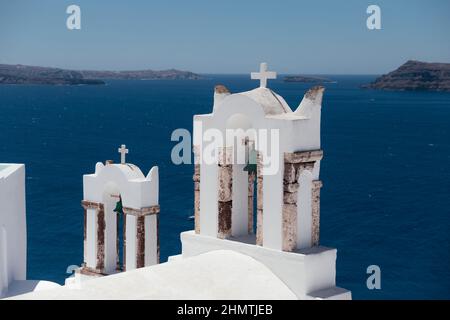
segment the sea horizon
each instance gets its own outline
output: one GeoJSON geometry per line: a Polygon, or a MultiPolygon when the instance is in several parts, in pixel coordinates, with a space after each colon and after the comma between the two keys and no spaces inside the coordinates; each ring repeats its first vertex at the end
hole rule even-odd
{"type": "MultiPolygon", "coordinates": [[[[391,299],[450,298],[450,273],[446,263],[450,258],[450,240],[447,227],[450,222],[450,201],[445,191],[449,188],[450,174],[445,166],[435,165],[438,159],[444,164],[450,160],[450,134],[448,124],[450,116],[450,94],[437,92],[397,92],[360,89],[361,84],[373,80],[374,76],[341,76],[336,83],[326,84],[322,113],[322,148],[325,154],[321,166],[321,176],[324,183],[321,199],[321,244],[338,248],[337,285],[351,290],[355,299],[391,299]],[[383,290],[369,291],[366,286],[366,267],[373,264],[380,265],[383,273],[383,290]]],[[[117,147],[125,143],[130,150],[127,160],[137,165],[146,173],[154,164],[160,167],[160,228],[161,262],[165,262],[169,256],[180,253],[180,232],[193,229],[193,198],[192,165],[175,166],[170,159],[170,152],[175,143],[170,140],[171,132],[178,128],[192,129],[192,115],[211,112],[213,91],[216,84],[224,84],[233,92],[252,90],[256,84],[247,76],[215,75],[210,78],[194,81],[172,80],[141,81],[137,80],[109,80],[107,86],[0,86],[0,153],[2,162],[26,163],[28,246],[28,278],[45,279],[62,283],[67,276],[66,268],[71,265],[81,265],[83,258],[82,176],[93,172],[96,163],[111,159],[118,160],[117,147]]],[[[284,97],[293,109],[297,106],[306,90],[315,84],[289,83],[278,79],[270,82],[270,88],[284,97]]]]}

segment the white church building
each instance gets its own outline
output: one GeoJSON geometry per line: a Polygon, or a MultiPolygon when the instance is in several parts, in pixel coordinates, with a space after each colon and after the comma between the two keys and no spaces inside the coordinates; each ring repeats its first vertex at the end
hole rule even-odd
{"type": "MultiPolygon", "coordinates": [[[[319,299],[351,299],[351,292],[336,286],[336,269],[337,249],[320,246],[320,163],[323,157],[320,136],[323,87],[315,87],[307,91],[297,108],[293,110],[283,98],[267,87],[268,79],[276,79],[276,73],[268,71],[267,64],[263,63],[258,73],[252,73],[251,77],[260,81],[259,87],[248,92],[232,93],[223,85],[216,86],[212,113],[194,116],[193,148],[195,157],[193,182],[195,229],[181,233],[182,252],[161,264],[159,260],[158,220],[164,218],[164,208],[159,208],[159,184],[158,167],[153,167],[146,176],[137,166],[126,162],[127,148],[123,145],[119,148],[122,160],[116,164],[110,161],[96,163],[94,173],[83,176],[82,216],[84,220],[84,254],[82,266],[66,282],[65,286],[15,296],[14,299],[319,299]]],[[[18,188],[23,191],[8,218],[0,215],[0,230],[21,230],[22,242],[18,242],[23,253],[18,259],[26,259],[24,189],[18,184],[2,185],[0,165],[0,197],[9,195],[6,188],[18,188]]],[[[24,280],[26,275],[19,260],[13,268],[15,280],[24,280]]],[[[1,263],[11,249],[5,246],[2,239],[0,250],[1,263]]],[[[12,281],[0,278],[0,289],[12,281]]],[[[19,167],[18,179],[24,179],[23,167],[19,167]]]]}

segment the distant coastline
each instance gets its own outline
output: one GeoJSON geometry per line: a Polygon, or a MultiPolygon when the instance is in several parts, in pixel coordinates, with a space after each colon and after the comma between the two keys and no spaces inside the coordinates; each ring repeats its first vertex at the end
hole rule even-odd
{"type": "Polygon", "coordinates": [[[115,80],[198,80],[204,78],[198,74],[188,71],[183,71],[175,69],[164,70],[158,71],[147,69],[149,70],[125,71],[97,71],[87,70],[81,71],[81,73],[85,79],[115,80]]]}
{"type": "Polygon", "coordinates": [[[405,63],[397,69],[387,74],[377,78],[376,80],[368,84],[363,85],[362,88],[385,90],[410,91],[437,91],[450,92],[450,63],[429,63],[410,60],[405,63]]]}
{"type": "Polygon", "coordinates": [[[284,83],[285,82],[289,82],[308,83],[314,83],[318,84],[323,83],[335,83],[336,81],[323,77],[314,76],[296,75],[288,75],[283,78],[284,83]]]}
{"type": "Polygon", "coordinates": [[[198,80],[203,77],[190,71],[183,71],[174,69],[158,71],[152,70],[122,71],[99,71],[87,70],[79,71],[45,67],[21,65],[16,65],[0,64],[0,84],[14,84],[18,85],[25,84],[54,85],[104,85],[106,80],[198,80]]]}

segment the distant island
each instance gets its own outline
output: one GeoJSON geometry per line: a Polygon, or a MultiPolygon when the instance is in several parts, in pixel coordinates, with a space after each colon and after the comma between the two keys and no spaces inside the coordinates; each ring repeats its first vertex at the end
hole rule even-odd
{"type": "Polygon", "coordinates": [[[121,80],[175,80],[179,79],[188,80],[196,80],[201,79],[200,75],[187,71],[182,71],[173,69],[160,71],[149,70],[133,71],[93,71],[89,70],[83,71],[68,70],[57,68],[40,67],[34,66],[0,64],[0,84],[36,84],[59,85],[104,85],[106,79],[121,80]]]}
{"type": "Polygon", "coordinates": [[[37,84],[60,85],[101,85],[106,83],[104,81],[96,79],[86,79],[81,72],[77,71],[54,68],[19,65],[12,65],[0,64],[0,84],[37,84]]]}
{"type": "Polygon", "coordinates": [[[450,91],[450,63],[429,63],[410,60],[395,70],[378,78],[370,84],[363,85],[362,88],[389,90],[416,91],[450,91]]]}
{"type": "Polygon", "coordinates": [[[292,75],[288,76],[285,76],[283,80],[286,82],[290,82],[309,83],[331,83],[336,82],[330,79],[322,77],[311,76],[297,75],[292,75]]]}
{"type": "Polygon", "coordinates": [[[99,79],[130,80],[198,80],[203,78],[199,75],[188,71],[182,71],[174,69],[167,70],[158,71],[150,70],[128,71],[92,71],[88,70],[84,71],[81,71],[82,75],[87,79],[99,79]]]}

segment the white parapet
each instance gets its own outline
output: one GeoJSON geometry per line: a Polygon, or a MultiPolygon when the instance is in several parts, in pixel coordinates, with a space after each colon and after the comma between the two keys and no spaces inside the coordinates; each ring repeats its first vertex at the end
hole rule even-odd
{"type": "Polygon", "coordinates": [[[182,252],[183,258],[187,258],[208,252],[218,250],[230,250],[244,254],[249,256],[260,262],[270,269],[273,273],[293,291],[299,299],[330,299],[334,297],[341,299],[350,299],[351,295],[349,291],[336,287],[336,258],[337,250],[335,249],[319,246],[293,252],[285,252],[255,245],[253,237],[234,239],[221,239],[197,234],[193,231],[181,232],[182,252]],[[334,292],[339,295],[331,294],[326,295],[324,290],[332,293],[334,292]]]}

